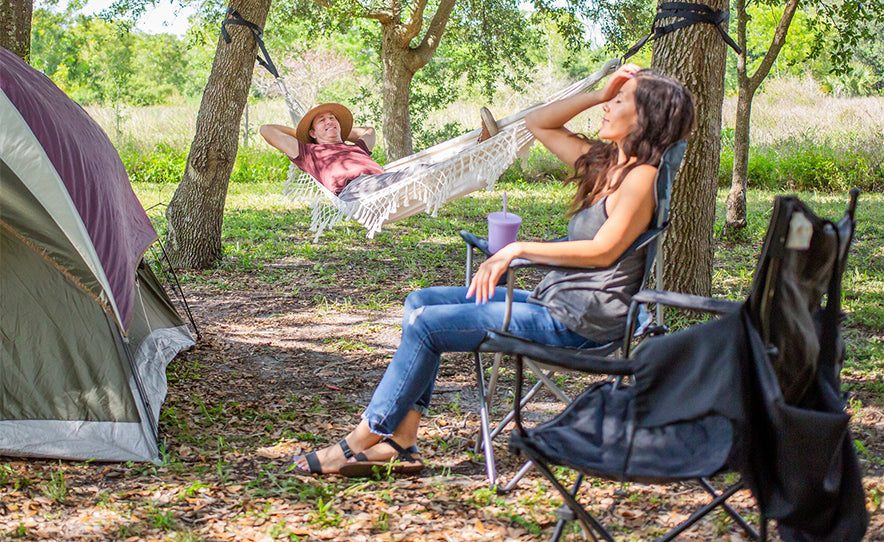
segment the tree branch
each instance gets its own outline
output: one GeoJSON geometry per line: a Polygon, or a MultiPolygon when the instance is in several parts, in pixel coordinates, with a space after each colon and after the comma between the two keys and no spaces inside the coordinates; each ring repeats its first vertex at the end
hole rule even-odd
{"type": "Polygon", "coordinates": [[[783,13],[775,31],[770,46],[756,72],[749,79],[749,83],[753,93],[769,73],[772,66],[785,43],[790,25],[798,5],[798,0],[788,0],[783,13]]]}
{"type": "Polygon", "coordinates": [[[737,68],[738,88],[748,88],[747,68],[748,47],[746,34],[749,17],[746,8],[746,0],[736,0],[735,7],[737,14],[737,39],[738,45],[741,51],[737,56],[737,68]]]}
{"type": "MultiPolygon", "coordinates": [[[[413,39],[419,34],[423,24],[423,15],[425,11],[428,0],[419,0],[414,7],[408,20],[404,25],[401,36],[405,43],[409,43],[413,39]]],[[[439,9],[442,8],[441,3],[439,9]]]]}
{"type": "Polygon", "coordinates": [[[415,49],[415,53],[422,61],[422,66],[425,65],[434,54],[441,40],[455,4],[457,0],[441,0],[428,29],[420,45],[415,49]]]}
{"type": "Polygon", "coordinates": [[[371,8],[363,5],[364,13],[365,18],[377,20],[383,25],[387,25],[391,24],[398,18],[401,13],[402,8],[401,3],[397,0],[390,2],[383,8],[371,8]]]}

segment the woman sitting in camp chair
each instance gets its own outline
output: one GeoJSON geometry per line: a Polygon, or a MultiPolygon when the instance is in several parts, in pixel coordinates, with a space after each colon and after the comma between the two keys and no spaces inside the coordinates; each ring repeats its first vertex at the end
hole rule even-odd
{"type": "Polygon", "coordinates": [[[293,469],[300,474],[338,473],[345,476],[368,476],[374,467],[388,465],[394,473],[417,473],[423,465],[416,447],[419,423],[429,406],[442,352],[473,352],[484,336],[486,329],[500,327],[504,318],[506,289],[496,287],[512,260],[521,258],[540,263],[577,267],[595,267],[599,270],[578,272],[550,271],[534,291],[515,291],[509,332],[550,345],[582,347],[604,343],[621,335],[631,297],[640,287],[644,269],[644,249],[617,260],[648,227],[655,208],[654,183],[657,165],[668,146],[688,136],[693,124],[694,111],[692,97],[681,83],[633,65],[625,65],[612,75],[602,89],[553,102],[529,114],[525,121],[531,133],[556,155],[575,168],[575,174],[567,181],[578,187],[571,206],[567,241],[555,243],[512,242],[481,264],[468,287],[432,287],[411,293],[405,301],[401,342],[358,425],[338,444],[294,458],[293,469]],[[604,114],[598,136],[607,143],[570,132],[563,125],[581,112],[601,104],[604,114]]]}

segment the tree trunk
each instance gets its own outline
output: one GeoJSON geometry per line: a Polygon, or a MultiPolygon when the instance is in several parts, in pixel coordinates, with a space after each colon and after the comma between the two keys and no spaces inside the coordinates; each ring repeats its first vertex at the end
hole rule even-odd
{"type": "Polygon", "coordinates": [[[414,47],[411,42],[417,38],[424,26],[424,13],[429,0],[421,0],[411,3],[407,20],[401,20],[404,7],[398,0],[388,0],[384,7],[369,10],[366,16],[376,19],[382,24],[382,43],[381,58],[382,62],[383,136],[387,160],[395,160],[413,153],[409,108],[410,86],[415,73],[429,62],[439,45],[456,0],[440,0],[421,41],[414,47]]]}
{"type": "Polygon", "coordinates": [[[741,84],[738,91],[738,101],[735,121],[734,144],[734,152],[731,187],[726,199],[726,214],[725,231],[745,228],[747,224],[747,218],[746,198],[748,183],[748,168],[750,139],[749,137],[752,100],[754,93],[741,84]]]}
{"type": "Polygon", "coordinates": [[[387,159],[391,161],[412,154],[413,150],[409,109],[410,85],[415,73],[410,67],[410,54],[407,44],[403,47],[396,38],[398,28],[391,25],[382,25],[382,89],[383,109],[382,120],[384,144],[387,159]]]}
{"type": "Polygon", "coordinates": [[[2,17],[0,21],[0,46],[19,56],[26,62],[30,63],[30,48],[33,0],[0,0],[0,13],[2,17]]]}
{"type": "MultiPolygon", "coordinates": [[[[227,29],[232,39],[228,45],[220,36],[211,71],[203,96],[198,114],[195,133],[183,177],[167,209],[168,228],[167,245],[174,266],[193,269],[206,269],[216,264],[221,258],[221,230],[227,189],[238,147],[238,129],[250,86],[258,46],[252,35],[243,25],[229,25],[227,29]]],[[[265,24],[271,0],[231,0],[230,7],[237,10],[243,18],[261,27],[265,24]]]]}
{"type": "MultiPolygon", "coordinates": [[[[684,83],[694,96],[697,115],[697,126],[691,136],[684,160],[673,189],[671,224],[666,241],[665,287],[672,290],[708,296],[711,292],[713,253],[713,236],[721,138],[721,123],[724,86],[726,45],[714,26],[707,24],[696,24],[668,34],[655,42],[652,66],[661,72],[672,75],[684,83]]],[[[728,9],[728,2],[724,0],[712,0],[704,3],[717,10],[728,9]]]]}
{"type": "Polygon", "coordinates": [[[798,6],[798,0],[788,0],[774,33],[769,47],[755,73],[750,78],[748,74],[747,57],[747,26],[750,18],[746,10],[746,0],[736,0],[737,24],[738,44],[742,50],[737,59],[738,100],[735,122],[734,145],[734,159],[731,186],[726,201],[726,211],[725,232],[743,228],[747,225],[746,195],[748,187],[748,170],[752,100],[761,83],[767,76],[785,42],[790,25],[798,6]]]}

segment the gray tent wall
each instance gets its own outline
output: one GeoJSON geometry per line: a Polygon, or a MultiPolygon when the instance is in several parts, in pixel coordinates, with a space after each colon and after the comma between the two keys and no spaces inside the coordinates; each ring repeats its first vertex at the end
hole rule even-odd
{"type": "Polygon", "coordinates": [[[142,255],[157,236],[130,186],[118,154],[96,123],[49,80],[0,47],[0,196],[0,439],[0,455],[127,461],[159,461],[156,423],[166,391],[165,367],[177,353],[195,343],[151,269],[143,264],[142,255]]]}

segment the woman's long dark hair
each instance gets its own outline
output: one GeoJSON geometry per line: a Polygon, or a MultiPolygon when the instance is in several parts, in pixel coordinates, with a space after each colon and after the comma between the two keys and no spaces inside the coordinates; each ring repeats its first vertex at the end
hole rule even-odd
{"type": "Polygon", "coordinates": [[[590,149],[576,160],[574,176],[566,180],[566,184],[575,183],[577,190],[571,205],[570,215],[575,214],[596,202],[603,196],[616,190],[631,170],[642,164],[658,165],[664,151],[672,144],[687,137],[693,127],[694,117],[694,106],[691,94],[681,83],[672,78],[663,76],[651,70],[644,69],[635,74],[636,85],[634,99],[637,115],[636,127],[621,142],[626,157],[636,157],[629,165],[617,164],[618,150],[616,143],[607,143],[600,140],[592,140],[581,134],[575,135],[589,142],[590,149]],[[613,185],[609,182],[619,171],[619,175],[613,185]]]}

